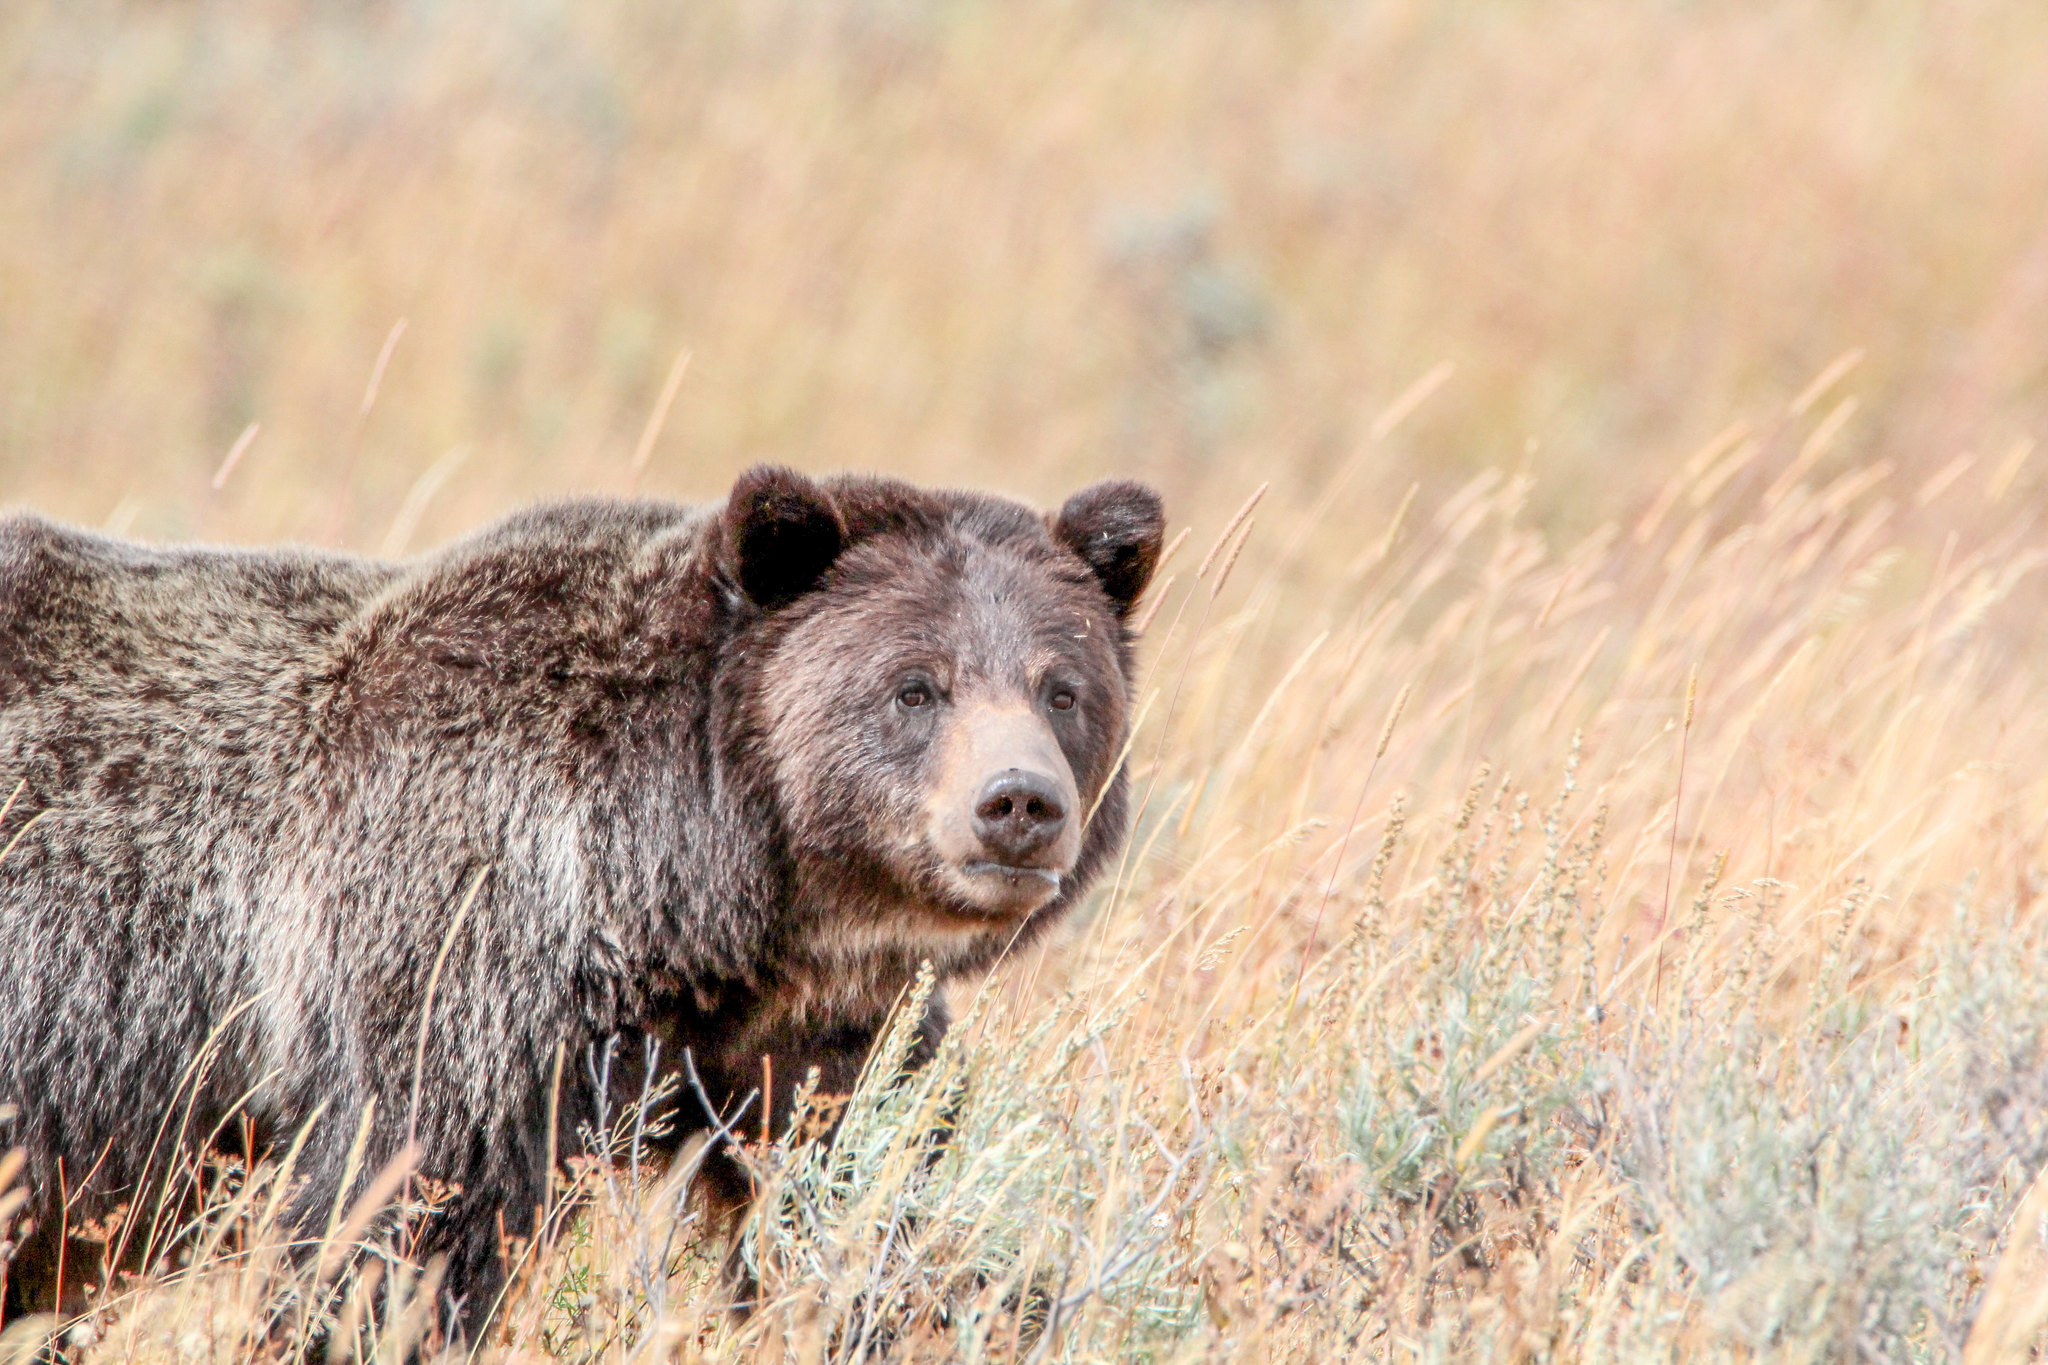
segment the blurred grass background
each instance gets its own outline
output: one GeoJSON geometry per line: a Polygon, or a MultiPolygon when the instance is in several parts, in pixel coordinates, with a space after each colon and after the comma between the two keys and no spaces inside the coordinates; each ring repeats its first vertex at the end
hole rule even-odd
{"type": "Polygon", "coordinates": [[[0,17],[0,492],[79,520],[163,537],[334,538],[376,549],[420,476],[453,450],[414,541],[443,536],[533,494],[621,488],[677,355],[693,357],[645,462],[644,489],[707,498],[756,458],[990,485],[1046,500],[1106,471],[1158,478],[1182,508],[1237,501],[1251,478],[1305,487],[1361,442],[1373,414],[1440,364],[1453,374],[1366,475],[1367,497],[1533,459],[1539,522],[1576,530],[1629,507],[1729,422],[1772,413],[1847,353],[1860,402],[1835,449],[1924,479],[1962,453],[1995,460],[2042,427],[2048,373],[2048,10],[2012,3],[1260,4],[867,2],[710,4],[428,0],[15,0],[0,17]],[[403,318],[373,411],[358,418],[375,357],[403,318]],[[219,493],[209,482],[250,422],[262,428],[219,493]]]}

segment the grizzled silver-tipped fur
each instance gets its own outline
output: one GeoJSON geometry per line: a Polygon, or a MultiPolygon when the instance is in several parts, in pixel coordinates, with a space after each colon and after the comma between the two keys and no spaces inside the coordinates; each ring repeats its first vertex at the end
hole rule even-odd
{"type": "MultiPolygon", "coordinates": [[[[774,1122],[812,1065],[826,1090],[849,1089],[877,1028],[923,958],[952,973],[984,967],[1070,906],[1123,839],[1129,648],[1123,621],[1159,554],[1160,504],[1138,484],[1098,484],[1050,519],[1006,500],[858,478],[822,482],[761,468],[714,508],[586,500],[521,513],[439,553],[399,565],[303,550],[151,549],[18,515],[0,523],[0,793],[22,786],[1,827],[0,1074],[0,1147],[25,1146],[40,1225],[12,1268],[10,1312],[49,1305],[61,1167],[75,1221],[142,1194],[174,1083],[191,1069],[185,1142],[249,1126],[259,1152],[321,1113],[301,1162],[307,1214],[333,1207],[359,1117],[374,1101],[368,1172],[418,1135],[424,1172],[462,1189],[426,1234],[462,1330],[481,1331],[500,1280],[498,1234],[530,1232],[548,1161],[605,1100],[578,1058],[605,1039],[656,1040],[675,1064],[688,1048],[714,1106],[743,1099],[772,1057],[774,1122]],[[1080,839],[1021,836],[1008,804],[1003,847],[956,855],[928,826],[1015,779],[957,733],[993,713],[1030,741],[1031,764],[1066,768],[1045,799],[1096,813],[1080,839]],[[446,950],[415,1084],[427,981],[446,950]],[[558,1097],[549,1095],[559,1049],[570,1058],[558,1097]]],[[[713,1196],[733,1205],[746,1191],[736,1167],[712,1167],[713,1196]]],[[[710,1121],[691,1098],[671,1140],[710,1121]]],[[[75,1242],[70,1282],[94,1273],[75,1242]]]]}

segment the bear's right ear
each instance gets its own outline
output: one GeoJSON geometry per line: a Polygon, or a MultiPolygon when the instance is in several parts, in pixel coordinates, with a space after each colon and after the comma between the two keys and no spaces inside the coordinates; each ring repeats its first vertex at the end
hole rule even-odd
{"type": "Polygon", "coordinates": [[[719,523],[717,555],[718,568],[755,604],[767,610],[788,603],[814,588],[842,551],[845,538],[841,519],[830,495],[809,478],[786,468],[762,465],[749,469],[735,481],[719,523]]]}

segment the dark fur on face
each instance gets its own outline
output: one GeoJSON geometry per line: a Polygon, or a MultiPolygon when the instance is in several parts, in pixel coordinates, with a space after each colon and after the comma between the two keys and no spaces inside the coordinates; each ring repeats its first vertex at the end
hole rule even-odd
{"type": "Polygon", "coordinates": [[[803,942],[827,988],[867,996],[875,987],[854,978],[879,971],[898,982],[924,956],[951,973],[986,967],[1007,945],[1033,937],[1084,889],[1119,840],[1125,820],[1120,751],[1126,732],[1128,646],[1121,619],[1126,602],[1110,596],[1091,568],[1028,511],[1006,502],[868,484],[847,489],[853,538],[821,590],[794,604],[767,628],[749,711],[771,765],[806,924],[803,942]],[[970,767],[946,760],[973,742],[975,727],[1013,732],[1008,751],[1045,769],[1063,766],[1070,811],[1061,848],[1019,897],[1002,874],[965,875],[974,853],[949,858],[934,829],[951,812],[967,812],[1004,754],[984,753],[970,767]],[[889,515],[863,514],[863,501],[887,507],[889,515]]]}
{"type": "MultiPolygon", "coordinates": [[[[984,967],[1070,907],[1122,841],[1130,650],[1123,623],[1160,550],[1159,501],[1137,484],[1096,485],[1049,520],[1006,500],[861,478],[821,484],[774,469],[750,471],[718,509],[591,501],[535,509],[416,562],[388,564],[320,553],[149,549],[20,517],[0,523],[0,789],[24,785],[0,829],[0,969],[0,1106],[15,1106],[0,1146],[24,1145],[42,1231],[16,1258],[7,1310],[47,1306],[59,1164],[71,1175],[74,1223],[144,1190],[166,1083],[217,1039],[190,1103],[191,1138],[202,1138],[242,1105],[260,1150],[326,1109],[300,1159],[303,1216],[322,1216],[340,1194],[357,1116],[374,1100],[371,1172],[416,1132],[429,1174],[464,1191],[432,1225],[421,1253],[448,1257],[444,1287],[476,1334],[500,1283],[498,1231],[525,1232],[546,1184],[545,1153],[640,1087],[628,1065],[605,1097],[579,1059],[609,1039],[661,1041],[669,1065],[689,1050],[714,1108],[738,1103],[773,1069],[766,1119],[777,1131],[809,1066],[828,1092],[848,1088],[888,1011],[925,957],[950,974],[984,967]],[[416,1093],[413,1071],[428,977],[446,949],[416,1093]]],[[[92,1245],[72,1242],[67,1281],[99,1277],[92,1245]]],[[[729,1165],[711,1173],[731,1203],[745,1183],[729,1165]]],[[[690,1101],[673,1140],[711,1120],[690,1101]]]]}

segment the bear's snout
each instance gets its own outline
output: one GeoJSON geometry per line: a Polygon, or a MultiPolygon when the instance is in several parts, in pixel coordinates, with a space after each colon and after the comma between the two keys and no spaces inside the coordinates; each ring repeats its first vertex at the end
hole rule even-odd
{"type": "Polygon", "coordinates": [[[979,914],[1005,916],[1031,914],[1056,897],[1079,855],[1085,808],[1070,766],[1047,721],[1020,697],[967,695],[950,716],[928,800],[930,849],[936,854],[952,896],[979,914]]]}
{"type": "Polygon", "coordinates": [[[1024,864],[1056,841],[1066,825],[1071,798],[1053,777],[1036,772],[1011,767],[995,774],[983,787],[975,807],[975,831],[995,862],[1016,866],[1024,864]]]}

